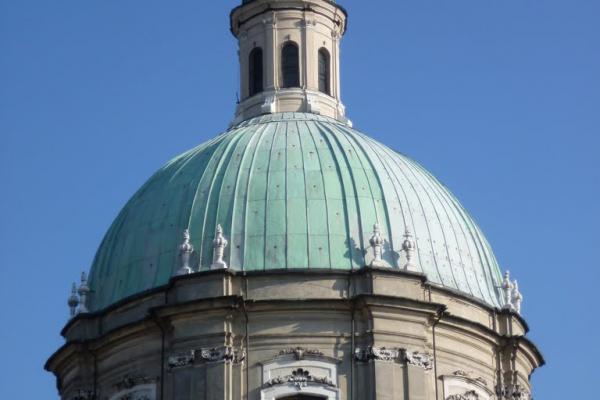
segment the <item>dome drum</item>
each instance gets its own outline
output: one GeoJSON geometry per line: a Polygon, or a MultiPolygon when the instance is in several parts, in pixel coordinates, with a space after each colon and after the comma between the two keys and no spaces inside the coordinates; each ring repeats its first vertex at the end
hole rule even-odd
{"type": "Polygon", "coordinates": [[[179,398],[183,393],[200,400],[243,399],[245,393],[253,393],[253,398],[285,398],[302,394],[334,399],[377,399],[384,396],[396,399],[420,399],[447,398],[474,390],[481,399],[494,399],[495,392],[519,389],[528,396],[527,375],[544,361],[536,348],[524,336],[527,331],[526,323],[514,312],[497,310],[476,299],[460,296],[448,289],[430,284],[422,274],[378,268],[366,268],[358,271],[314,271],[310,270],[237,272],[227,268],[174,277],[167,284],[117,303],[101,311],[78,315],[63,330],[68,343],[51,357],[46,367],[64,377],[58,384],[63,398],[70,399],[80,393],[94,392],[100,398],[115,399],[129,393],[155,393],[155,398],[179,398]],[[89,369],[84,361],[94,357],[98,360],[89,369]]]}

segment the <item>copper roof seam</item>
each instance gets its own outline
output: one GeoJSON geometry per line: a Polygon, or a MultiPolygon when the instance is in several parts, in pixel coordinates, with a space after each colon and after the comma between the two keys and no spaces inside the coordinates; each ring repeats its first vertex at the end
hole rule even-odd
{"type": "MultiPolygon", "coordinates": [[[[230,139],[230,135],[222,136],[220,141],[210,154],[201,175],[201,177],[198,181],[192,205],[190,209],[190,215],[188,221],[188,228],[193,235],[193,232],[198,230],[192,226],[194,216],[196,215],[196,210],[202,207],[198,205],[198,201],[202,199],[201,190],[204,181],[208,171],[214,172],[215,168],[211,165],[218,162],[214,160],[218,153],[220,159],[224,150],[223,148],[227,146],[225,143],[230,139]]],[[[203,251],[204,237],[204,225],[205,221],[203,220],[202,230],[200,235],[194,235],[199,238],[200,244],[197,251],[199,262],[199,268],[202,268],[203,251]]],[[[208,202],[209,195],[207,193],[205,201],[208,202]]],[[[214,173],[211,182],[214,178],[214,173]]]]}
{"type": "MultiPolygon", "coordinates": [[[[493,266],[498,267],[496,263],[490,264],[489,260],[483,248],[484,246],[481,240],[482,233],[477,227],[474,220],[466,210],[462,206],[455,196],[451,194],[450,198],[456,209],[459,213],[470,234],[472,239],[471,243],[475,245],[478,255],[479,261],[484,272],[493,266]],[[483,262],[481,262],[485,260],[485,266],[483,262]]],[[[488,296],[491,303],[498,306],[499,305],[498,296],[496,290],[491,291],[488,276],[484,276],[486,283],[488,296]]],[[[433,179],[437,179],[430,174],[432,173],[421,167],[422,170],[428,175],[433,177],[433,179]]],[[[477,271],[475,270],[475,274],[477,275],[477,271]]]]}
{"type": "MultiPolygon", "coordinates": [[[[444,198],[446,202],[444,206],[446,209],[446,204],[449,205],[452,215],[459,226],[462,235],[470,258],[473,259],[473,255],[471,247],[473,245],[467,240],[467,236],[463,228],[463,224],[460,220],[460,217],[456,215],[456,209],[449,193],[444,187],[440,185],[436,178],[430,174],[426,174],[430,181],[437,182],[437,185],[430,183],[430,187],[435,191],[440,193],[444,198]]],[[[467,263],[464,262],[460,249],[458,252],[463,268],[463,272],[465,276],[465,279],[473,296],[475,296],[473,293],[472,284],[466,273],[467,263]]],[[[475,281],[481,297],[486,297],[478,278],[471,264],[470,267],[473,273],[473,277],[475,281]]],[[[426,171],[417,163],[414,164],[423,172],[426,171]]],[[[457,237],[457,245],[461,245],[458,241],[458,234],[457,237]]],[[[454,231],[454,224],[450,224],[453,228],[454,231]]],[[[446,211],[448,213],[447,208],[446,211]]]]}
{"type": "Polygon", "coordinates": [[[457,209],[463,216],[465,223],[474,234],[472,234],[473,242],[476,245],[479,255],[481,261],[485,260],[485,265],[481,263],[487,287],[488,287],[488,293],[493,304],[499,306],[500,302],[498,298],[498,292],[496,287],[500,285],[500,281],[494,282],[493,276],[491,276],[490,268],[495,267],[499,274],[499,267],[494,256],[492,254],[491,261],[486,249],[489,245],[475,221],[455,197],[451,197],[457,209]]]}
{"type": "MultiPolygon", "coordinates": [[[[364,234],[360,216],[361,214],[361,208],[358,196],[355,177],[353,172],[345,150],[340,140],[340,136],[345,138],[344,132],[337,126],[335,126],[336,135],[332,135],[339,148],[347,167],[349,176],[352,183],[352,190],[354,194],[354,200],[357,212],[357,225],[359,237],[359,247],[361,256],[362,264],[359,268],[363,268],[366,264],[365,253],[364,249],[366,248],[364,240],[364,234]]],[[[354,257],[355,249],[350,247],[350,242],[349,245],[349,249],[351,257],[354,257]]]]}
{"type": "Polygon", "coordinates": [[[269,204],[270,189],[271,175],[271,167],[273,155],[273,151],[276,140],[276,136],[281,132],[279,130],[282,125],[281,121],[274,124],[276,124],[271,141],[271,143],[267,159],[268,163],[266,173],[265,197],[264,204],[264,211],[263,248],[263,265],[262,269],[265,270],[267,269],[267,249],[268,239],[267,232],[268,228],[269,204]]]}
{"type": "MultiPolygon", "coordinates": [[[[206,201],[203,232],[202,236],[203,244],[202,242],[203,251],[208,249],[204,248],[206,243],[212,242],[216,228],[220,221],[217,220],[221,203],[220,199],[227,169],[230,165],[230,161],[233,153],[233,149],[237,144],[242,136],[238,134],[230,136],[226,146],[218,162],[213,175],[206,201]],[[206,236],[206,228],[211,228],[212,225],[213,230],[210,236],[206,236]],[[213,203],[216,197],[216,209],[213,209],[213,203]]],[[[212,246],[208,246],[211,252],[206,252],[206,263],[210,268],[210,261],[213,251],[212,246]]]]}
{"type": "MultiPolygon", "coordinates": [[[[431,229],[430,231],[429,222],[426,216],[426,212],[419,195],[412,180],[408,177],[404,170],[399,166],[399,160],[405,164],[404,160],[404,156],[400,157],[390,157],[401,173],[409,184],[414,194],[415,198],[419,204],[423,213],[423,220],[427,229],[427,234],[429,238],[432,238],[431,229]]],[[[437,274],[439,284],[443,284],[443,280],[437,264],[437,260],[435,256],[435,250],[433,244],[431,240],[429,240],[429,245],[431,249],[433,265],[437,274]]],[[[383,146],[381,147],[387,152],[393,151],[383,146]]],[[[428,274],[425,270],[423,264],[421,267],[424,273],[428,274]]],[[[436,280],[429,276],[429,280],[430,279],[435,282],[436,280]]],[[[419,249],[418,243],[417,248],[419,249]]],[[[411,214],[412,217],[412,211],[411,214]]],[[[415,235],[416,238],[416,232],[415,235]]]]}
{"type": "MultiPolygon", "coordinates": [[[[332,251],[331,238],[329,207],[330,206],[328,201],[326,184],[323,173],[324,169],[321,160],[321,155],[315,139],[313,130],[311,128],[311,124],[307,121],[303,121],[306,125],[311,137],[314,144],[321,173],[320,173],[322,185],[323,195],[323,201],[325,205],[325,213],[327,222],[328,250],[329,268],[333,268],[333,264],[331,254],[332,251]]],[[[316,121],[309,121],[314,125],[316,121]]]]}
{"type": "MultiPolygon", "coordinates": [[[[224,235],[229,238],[229,245],[227,250],[229,251],[229,267],[234,268],[236,267],[231,261],[235,243],[233,235],[233,225],[237,188],[237,184],[242,166],[243,160],[243,156],[239,163],[237,171],[235,174],[235,183],[230,194],[232,198],[229,200],[229,207],[231,210],[231,214],[228,221],[220,219],[223,189],[223,185],[228,178],[228,174],[231,170],[232,164],[228,163],[224,172],[223,179],[219,192],[219,197],[218,206],[216,214],[216,222],[221,224],[224,230],[224,235]]],[[[244,150],[253,137],[252,132],[243,129],[235,133],[235,134],[238,139],[232,151],[232,155],[231,160],[238,151],[241,145],[244,157],[246,153],[244,150]]],[[[228,181],[231,186],[231,182],[228,179],[228,181]]],[[[224,256],[224,259],[227,255],[227,252],[224,256]]],[[[238,162],[235,160],[234,165],[238,162]]]]}
{"type": "MultiPolygon", "coordinates": [[[[404,188],[400,183],[400,180],[391,167],[389,163],[391,158],[388,155],[385,148],[380,148],[381,152],[387,156],[384,162],[384,158],[380,156],[379,152],[374,150],[374,152],[380,160],[391,182],[395,182],[398,184],[392,186],[398,200],[398,204],[400,205],[403,222],[403,226],[405,229],[410,228],[415,236],[418,234],[414,221],[413,215],[410,211],[410,203],[404,188]],[[401,197],[398,188],[400,188],[403,197],[406,203],[406,210],[402,203],[401,197]],[[407,213],[411,220],[411,226],[407,224],[407,213]]],[[[418,267],[423,270],[420,264],[420,254],[418,250],[418,245],[415,241],[417,248],[416,255],[419,261],[418,267]]],[[[374,142],[371,146],[378,145],[378,147],[383,147],[374,142]]]]}
{"type": "MultiPolygon", "coordinates": [[[[369,243],[370,236],[374,225],[380,221],[380,211],[373,193],[372,184],[364,164],[363,157],[372,169],[372,165],[369,161],[369,157],[365,154],[364,149],[360,145],[353,134],[349,131],[343,128],[341,130],[347,139],[349,144],[356,155],[359,163],[364,174],[365,180],[368,186],[370,195],[369,197],[372,201],[372,208],[374,211],[375,216],[374,221],[364,221],[364,213],[360,212],[360,222],[363,227],[363,232],[368,232],[364,238],[364,244],[369,243]]],[[[362,248],[366,254],[370,246],[366,246],[362,248]]],[[[384,237],[386,233],[389,235],[389,231],[387,232],[383,232],[384,237]]],[[[374,169],[372,175],[376,175],[374,169]]],[[[386,220],[386,226],[388,226],[388,222],[386,220]]]]}
{"type": "MultiPolygon", "coordinates": [[[[450,251],[449,253],[448,248],[448,241],[447,237],[440,214],[436,205],[429,191],[427,190],[423,190],[425,194],[431,205],[438,222],[439,230],[441,232],[442,238],[444,242],[444,247],[445,251],[448,261],[447,265],[453,282],[456,289],[460,290],[459,284],[452,267],[450,251]]],[[[425,182],[416,175],[412,164],[404,158],[400,160],[406,165],[413,176],[418,182],[421,187],[425,189],[425,182]]]]}
{"type": "MultiPolygon", "coordinates": [[[[393,254],[400,254],[402,240],[400,240],[400,245],[398,249],[395,248],[393,239],[394,231],[389,212],[388,202],[386,196],[385,190],[378,172],[374,165],[372,156],[368,155],[363,145],[359,144],[372,168],[382,195],[383,207],[386,218],[386,223],[388,227],[390,250],[393,254]]],[[[370,138],[365,138],[361,136],[357,136],[362,139],[363,143],[370,149],[372,154],[376,157],[383,169],[389,177],[390,173],[381,156],[379,152],[373,147],[374,145],[370,138]]],[[[396,262],[392,255],[392,260],[391,267],[401,267],[396,262]]],[[[404,227],[406,227],[406,223],[403,209],[402,211],[402,216],[404,227]]],[[[399,202],[400,204],[398,193],[395,187],[393,188],[399,202]]]]}
{"type": "Polygon", "coordinates": [[[250,183],[252,179],[252,174],[254,170],[254,166],[256,159],[256,155],[266,132],[269,124],[265,124],[261,129],[257,129],[253,131],[253,135],[258,135],[258,139],[255,145],[249,170],[248,177],[245,194],[244,218],[243,220],[244,228],[243,232],[244,236],[244,243],[242,259],[242,265],[240,266],[242,270],[247,270],[246,259],[246,244],[248,240],[247,228],[248,224],[248,206],[250,194],[250,183]]]}
{"type": "MultiPolygon", "coordinates": [[[[242,153],[242,156],[236,177],[233,194],[231,222],[229,236],[230,234],[230,268],[235,269],[236,266],[233,262],[233,252],[236,248],[234,236],[236,222],[240,222],[241,226],[240,232],[245,231],[245,215],[247,203],[248,185],[250,177],[250,168],[248,169],[248,173],[245,190],[244,201],[242,203],[243,211],[238,210],[238,205],[236,204],[238,200],[238,194],[241,187],[240,179],[242,175],[248,154],[252,154],[252,158],[256,152],[247,151],[252,145],[256,147],[256,142],[260,138],[259,129],[255,130],[245,127],[239,130],[243,136],[249,136],[248,142],[242,153]],[[244,216],[237,216],[239,211],[244,216]]],[[[241,235],[240,236],[239,240],[244,243],[236,243],[240,246],[238,270],[243,270],[244,264],[243,265],[244,258],[243,254],[245,242],[245,237],[241,235]]],[[[261,130],[265,130],[264,126],[261,130]]]]}
{"type": "Polygon", "coordinates": [[[332,158],[335,165],[337,175],[340,183],[342,194],[342,200],[344,216],[346,236],[345,242],[347,246],[349,257],[348,257],[350,269],[354,269],[353,254],[353,250],[350,245],[350,233],[349,229],[350,223],[348,215],[348,209],[347,200],[345,194],[345,184],[341,172],[339,161],[329,137],[331,133],[331,129],[329,125],[325,123],[322,123],[317,125],[322,137],[324,138],[330,152],[332,154],[332,158]]]}
{"type": "Polygon", "coordinates": [[[306,169],[304,149],[303,143],[302,136],[298,127],[298,121],[294,121],[294,125],[296,126],[296,132],[298,136],[301,153],[302,159],[302,168],[304,185],[305,205],[305,219],[307,226],[307,239],[306,243],[307,257],[307,268],[310,269],[310,223],[308,211],[308,197],[307,190],[306,169]]]}
{"type": "MultiPolygon", "coordinates": [[[[424,180],[429,188],[438,201],[444,211],[451,230],[454,236],[454,240],[457,248],[457,252],[462,267],[464,262],[460,250],[460,244],[456,230],[452,219],[447,207],[448,203],[446,198],[439,192],[435,185],[432,184],[430,175],[424,173],[424,180]]],[[[469,294],[473,295],[473,289],[472,289],[464,267],[460,268],[464,276],[464,282],[469,294]]],[[[451,243],[446,242],[446,248],[449,256],[450,268],[454,270],[452,263],[451,252],[449,248],[451,243]]],[[[419,164],[410,160],[413,168],[418,169],[421,174],[423,171],[419,164]]],[[[461,286],[457,281],[457,288],[462,291],[461,286]]],[[[438,189],[440,186],[438,183],[438,189]]],[[[443,224],[442,229],[443,231],[443,224]]]]}

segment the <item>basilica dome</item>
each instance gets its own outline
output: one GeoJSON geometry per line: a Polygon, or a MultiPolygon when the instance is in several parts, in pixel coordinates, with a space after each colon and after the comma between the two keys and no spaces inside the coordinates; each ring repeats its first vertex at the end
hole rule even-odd
{"type": "Polygon", "coordinates": [[[357,270],[371,265],[374,257],[371,242],[374,225],[378,224],[383,242],[381,267],[399,271],[408,263],[403,248],[406,230],[412,232],[415,246],[414,259],[415,272],[424,274],[429,282],[463,294],[495,307],[502,305],[498,290],[502,279],[493,252],[477,225],[447,188],[415,161],[381,144],[339,120],[310,113],[277,113],[247,119],[209,141],[173,159],[152,176],[127,203],[106,234],[94,259],[90,274],[89,310],[97,311],[127,297],[167,284],[180,266],[179,248],[184,230],[188,229],[193,247],[192,268],[196,271],[209,270],[213,259],[213,242],[218,224],[228,241],[224,259],[232,271],[300,270],[345,271],[357,270]]]}

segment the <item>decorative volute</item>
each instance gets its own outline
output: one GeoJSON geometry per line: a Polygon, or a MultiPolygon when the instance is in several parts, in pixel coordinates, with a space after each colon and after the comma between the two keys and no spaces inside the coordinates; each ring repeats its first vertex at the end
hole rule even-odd
{"type": "Polygon", "coordinates": [[[282,112],[307,112],[328,116],[350,124],[345,115],[345,108],[341,102],[340,91],[339,63],[340,40],[345,32],[347,16],[345,10],[332,1],[322,0],[246,0],[231,12],[231,31],[239,42],[241,98],[237,108],[234,124],[258,115],[282,112]]]}

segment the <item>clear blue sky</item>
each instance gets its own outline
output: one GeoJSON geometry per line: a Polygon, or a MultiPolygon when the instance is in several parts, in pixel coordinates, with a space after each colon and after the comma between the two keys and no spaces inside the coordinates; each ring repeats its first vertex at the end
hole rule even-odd
{"type": "MultiPolygon", "coordinates": [[[[351,18],[342,53],[343,96],[349,115],[359,129],[421,162],[451,188],[483,228],[504,268],[511,268],[525,295],[524,314],[532,329],[530,334],[549,362],[533,376],[537,399],[596,398],[600,327],[596,304],[600,282],[599,248],[600,140],[600,3],[596,0],[538,0],[370,1],[344,0],[351,18]]],[[[67,320],[66,301],[70,284],[89,265],[106,229],[131,194],[166,160],[224,130],[232,117],[238,82],[235,41],[228,31],[228,12],[238,1],[78,0],[0,0],[0,325],[0,399],[56,399],[55,379],[42,369],[45,359],[63,343],[58,333],[67,320]]]]}

